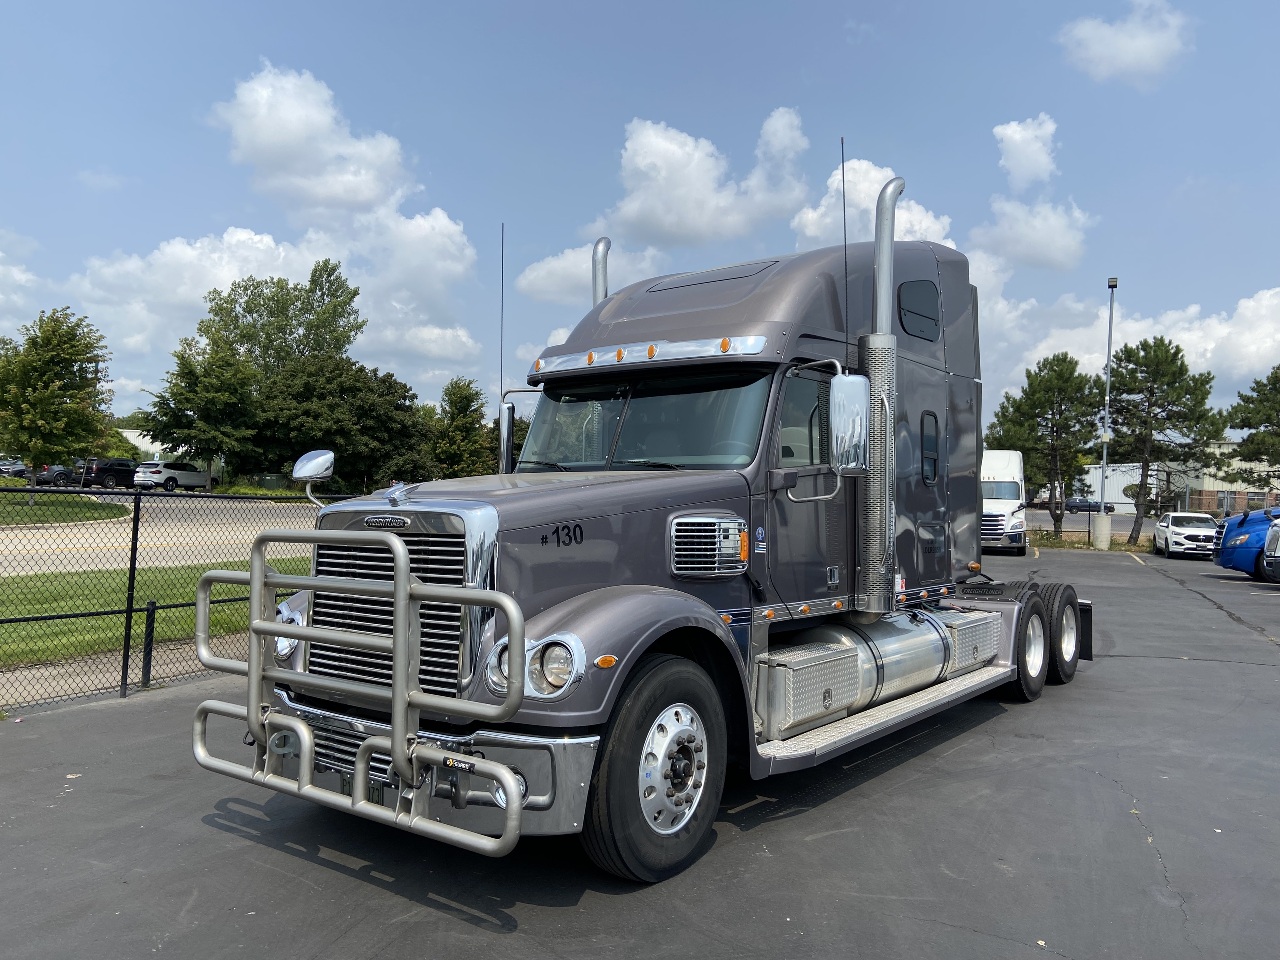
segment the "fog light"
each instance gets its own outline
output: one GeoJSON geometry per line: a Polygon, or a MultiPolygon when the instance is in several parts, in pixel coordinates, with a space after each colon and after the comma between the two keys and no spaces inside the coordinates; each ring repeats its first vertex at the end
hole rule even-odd
{"type": "MultiPolygon", "coordinates": [[[[505,810],[507,806],[507,798],[505,790],[499,781],[494,781],[492,791],[492,795],[498,807],[505,810]]],[[[520,801],[522,808],[528,799],[528,785],[526,780],[522,774],[517,771],[513,771],[515,775],[520,791],[520,801]]]]}

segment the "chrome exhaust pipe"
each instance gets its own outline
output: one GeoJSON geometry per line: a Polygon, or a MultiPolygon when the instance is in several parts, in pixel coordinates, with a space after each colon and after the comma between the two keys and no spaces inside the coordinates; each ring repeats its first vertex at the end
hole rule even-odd
{"type": "Polygon", "coordinates": [[[593,307],[608,297],[607,264],[608,254],[612,244],[608,237],[601,237],[596,241],[593,249],[592,260],[593,307]]]}
{"type": "Polygon", "coordinates": [[[895,558],[896,512],[895,498],[896,466],[894,427],[896,420],[896,335],[892,332],[895,294],[893,272],[894,237],[896,202],[906,186],[904,178],[895,178],[886,183],[877,198],[874,257],[874,304],[873,333],[860,337],[860,356],[871,387],[872,409],[869,434],[870,460],[868,475],[859,481],[862,558],[855,586],[854,609],[882,615],[895,609],[897,563],[895,558]]]}

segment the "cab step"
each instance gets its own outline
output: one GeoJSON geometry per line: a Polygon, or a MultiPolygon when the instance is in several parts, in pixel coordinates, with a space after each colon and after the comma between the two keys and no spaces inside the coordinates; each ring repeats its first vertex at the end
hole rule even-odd
{"type": "Polygon", "coordinates": [[[812,730],[789,739],[764,742],[757,746],[758,753],[769,763],[769,774],[809,768],[839,753],[847,751],[1007,682],[1016,676],[1016,668],[1009,666],[988,666],[812,730]]]}

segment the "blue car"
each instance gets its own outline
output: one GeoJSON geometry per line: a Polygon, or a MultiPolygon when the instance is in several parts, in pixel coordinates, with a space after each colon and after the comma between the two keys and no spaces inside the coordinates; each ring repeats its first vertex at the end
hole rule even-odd
{"type": "Polygon", "coordinates": [[[1280,583],[1280,578],[1269,572],[1264,560],[1263,550],[1267,534],[1273,520],[1280,512],[1268,510],[1246,511],[1236,516],[1226,518],[1218,527],[1215,537],[1213,551],[1213,562],[1224,568],[1242,571],[1259,581],[1280,583]]]}

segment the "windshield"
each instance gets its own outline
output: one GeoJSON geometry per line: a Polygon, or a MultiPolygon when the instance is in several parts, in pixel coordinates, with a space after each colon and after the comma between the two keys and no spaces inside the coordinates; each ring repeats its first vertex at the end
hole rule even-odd
{"type": "Polygon", "coordinates": [[[1171,518],[1171,525],[1175,527],[1186,528],[1216,529],[1217,523],[1214,519],[1208,516],[1190,515],[1173,515],[1171,518]]]}
{"type": "Polygon", "coordinates": [[[770,375],[758,372],[687,375],[619,383],[559,388],[548,386],[538,404],[516,468],[518,473],[562,470],[724,469],[747,465],[756,457],[769,390],[770,375]]]}
{"type": "Polygon", "coordinates": [[[1020,485],[1015,481],[981,481],[982,498],[994,500],[1021,500],[1020,485]]]}

